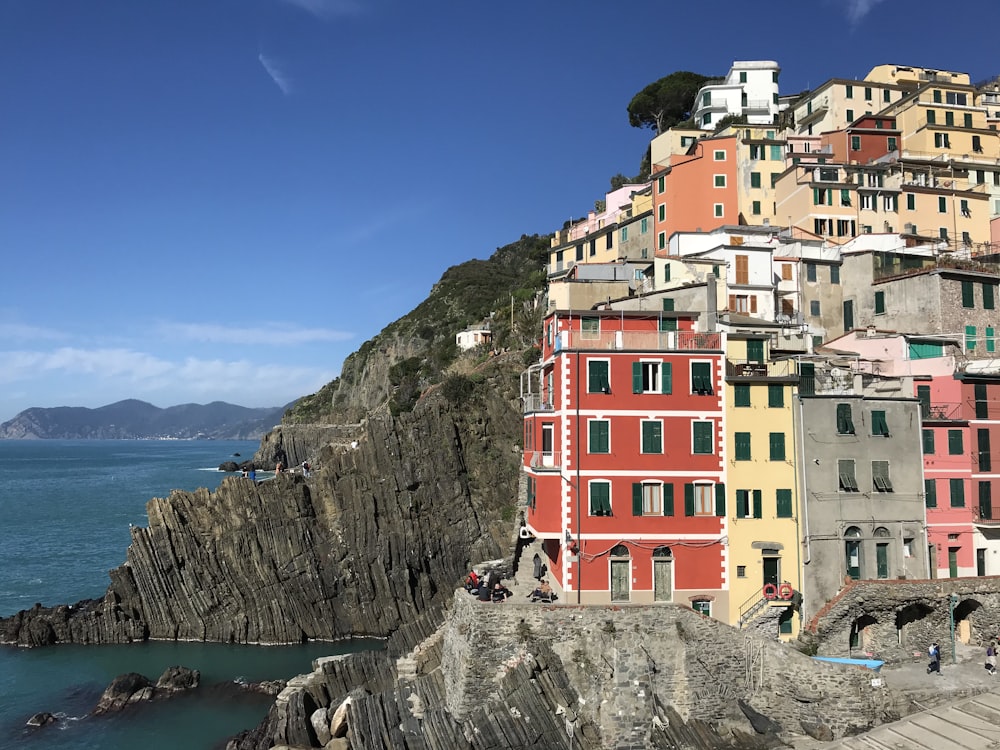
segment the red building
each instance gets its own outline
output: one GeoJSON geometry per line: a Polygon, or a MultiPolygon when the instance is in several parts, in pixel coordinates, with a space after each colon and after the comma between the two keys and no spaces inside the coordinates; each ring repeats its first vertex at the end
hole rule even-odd
{"type": "Polygon", "coordinates": [[[523,468],[528,481],[527,529],[543,543],[548,569],[570,603],[682,601],[705,611],[725,584],[725,510],[722,384],[724,374],[722,333],[696,333],[694,312],[554,311],[545,319],[541,361],[523,374],[524,430],[523,468]]]}

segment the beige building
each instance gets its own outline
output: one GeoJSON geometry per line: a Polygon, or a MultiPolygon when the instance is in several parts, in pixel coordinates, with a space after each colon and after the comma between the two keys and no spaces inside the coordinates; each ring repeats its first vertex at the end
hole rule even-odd
{"type": "Polygon", "coordinates": [[[895,82],[866,79],[862,81],[843,79],[832,79],[798,99],[789,110],[791,116],[785,119],[789,127],[796,135],[818,135],[825,132],[842,129],[864,115],[879,112],[889,105],[901,99],[912,87],[895,82]]]}

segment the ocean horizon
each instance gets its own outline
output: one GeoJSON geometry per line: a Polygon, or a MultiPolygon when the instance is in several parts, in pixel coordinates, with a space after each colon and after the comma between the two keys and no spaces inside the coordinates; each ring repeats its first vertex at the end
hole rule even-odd
{"type": "MultiPolygon", "coordinates": [[[[231,736],[257,725],[265,716],[274,698],[242,689],[243,683],[288,678],[310,671],[313,659],[380,646],[372,641],[316,642],[287,646],[259,646],[190,642],[154,641],[140,644],[90,646],[60,645],[33,650],[0,645],[0,747],[69,750],[132,750],[139,742],[145,750],[222,748],[231,736]],[[201,687],[188,694],[129,708],[117,715],[90,716],[103,690],[116,675],[136,671],[154,680],[169,666],[180,665],[201,671],[201,687]],[[27,719],[42,711],[59,716],[59,722],[38,729],[25,726],[27,719]]],[[[102,597],[110,583],[108,572],[125,561],[130,525],[147,526],[146,503],[154,497],[168,497],[171,490],[215,489],[227,474],[217,469],[224,461],[250,459],[259,441],[133,440],[0,440],[0,616],[6,617],[35,605],[52,606],[102,597]]]]}

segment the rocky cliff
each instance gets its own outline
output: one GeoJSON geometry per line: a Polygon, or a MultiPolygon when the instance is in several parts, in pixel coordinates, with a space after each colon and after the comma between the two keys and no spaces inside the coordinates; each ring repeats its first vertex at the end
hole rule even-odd
{"type": "Polygon", "coordinates": [[[32,646],[56,643],[118,643],[141,639],[198,639],[244,643],[282,643],[357,635],[387,637],[401,648],[411,645],[439,625],[441,608],[472,561],[501,556],[509,549],[518,488],[520,415],[515,396],[521,360],[514,354],[490,359],[466,389],[433,389],[408,412],[395,417],[384,413],[358,426],[351,441],[306,448],[317,469],[310,478],[290,474],[257,484],[238,476],[225,479],[217,491],[176,492],[148,503],[149,527],[134,529],[125,564],[111,572],[111,584],[104,598],[67,606],[27,610],[0,621],[0,641],[32,646]]]}

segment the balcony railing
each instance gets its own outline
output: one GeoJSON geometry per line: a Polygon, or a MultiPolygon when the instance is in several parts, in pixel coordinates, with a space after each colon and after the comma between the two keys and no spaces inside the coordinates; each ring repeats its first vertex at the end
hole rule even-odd
{"type": "Polygon", "coordinates": [[[527,465],[534,469],[541,470],[549,469],[554,470],[560,469],[562,465],[561,456],[561,452],[555,451],[525,451],[524,454],[527,460],[527,465]]]}
{"type": "Polygon", "coordinates": [[[550,399],[539,394],[522,394],[521,399],[522,399],[523,413],[536,412],[549,412],[555,410],[550,399]]]}
{"type": "Polygon", "coordinates": [[[974,517],[974,522],[980,525],[993,526],[1000,526],[1000,506],[986,505],[981,505],[977,507],[977,512],[974,517]]]}
{"type": "Polygon", "coordinates": [[[682,351],[697,350],[710,350],[721,351],[722,339],[720,333],[681,331],[653,331],[647,332],[625,331],[602,331],[598,332],[580,331],[562,331],[556,342],[556,349],[605,350],[630,350],[659,351],[678,350],[682,351]]]}
{"type": "Polygon", "coordinates": [[[958,402],[941,402],[929,403],[922,402],[920,405],[921,415],[924,420],[953,421],[965,419],[962,415],[962,403],[958,402]]]}
{"type": "Polygon", "coordinates": [[[795,374],[793,361],[786,360],[762,362],[758,361],[726,359],[726,377],[742,377],[753,378],[776,377],[787,377],[795,374]]]}
{"type": "Polygon", "coordinates": [[[744,112],[769,112],[772,104],[768,99],[755,100],[751,99],[742,104],[742,108],[744,112]]]}

